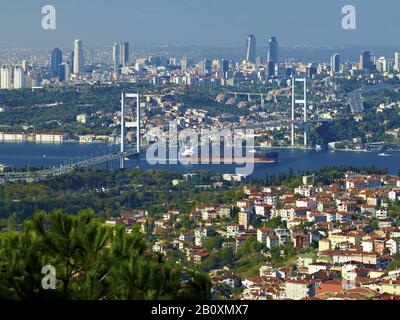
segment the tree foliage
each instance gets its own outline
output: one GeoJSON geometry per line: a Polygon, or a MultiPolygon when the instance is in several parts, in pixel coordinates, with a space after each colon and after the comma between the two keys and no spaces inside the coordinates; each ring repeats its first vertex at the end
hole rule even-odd
{"type": "Polygon", "coordinates": [[[49,214],[42,211],[34,215],[32,219],[26,221],[21,232],[13,231],[2,233],[0,237],[0,299],[77,299],[92,300],[115,299],[208,299],[210,292],[210,282],[207,276],[194,270],[183,269],[180,265],[172,265],[163,260],[162,256],[153,254],[149,251],[143,234],[136,228],[129,235],[123,226],[111,227],[104,225],[101,221],[94,218],[94,212],[90,210],[81,211],[78,215],[69,215],[57,210],[49,214]],[[41,283],[44,275],[41,273],[42,267],[48,265],[54,266],[56,273],[56,290],[43,290],[41,283]]]}

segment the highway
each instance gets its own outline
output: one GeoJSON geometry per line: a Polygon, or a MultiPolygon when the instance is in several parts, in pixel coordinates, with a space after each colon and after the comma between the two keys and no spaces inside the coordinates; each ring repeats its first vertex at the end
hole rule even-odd
{"type": "Polygon", "coordinates": [[[350,105],[352,113],[356,114],[360,113],[364,111],[362,95],[365,93],[378,90],[387,89],[391,89],[395,86],[389,84],[381,83],[383,84],[379,84],[371,86],[366,86],[358,89],[349,93],[348,96],[348,101],[350,105]]]}

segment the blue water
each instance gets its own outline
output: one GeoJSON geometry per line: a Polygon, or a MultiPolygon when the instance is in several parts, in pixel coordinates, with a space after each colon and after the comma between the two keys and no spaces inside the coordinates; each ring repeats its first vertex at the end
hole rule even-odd
{"type": "MultiPolygon", "coordinates": [[[[339,165],[354,166],[358,167],[375,165],[376,167],[381,169],[388,168],[390,173],[398,174],[400,167],[400,153],[391,155],[387,157],[381,157],[376,153],[354,152],[311,151],[303,150],[277,149],[280,154],[278,163],[269,164],[261,163],[255,165],[253,176],[261,176],[275,173],[286,172],[291,168],[295,170],[307,170],[316,169],[328,166],[339,165]]],[[[92,157],[111,153],[118,150],[119,147],[115,145],[100,144],[84,144],[74,143],[52,144],[46,144],[30,142],[24,143],[0,143],[0,164],[10,165],[22,168],[29,167],[44,167],[48,168],[67,164],[92,157]]],[[[174,165],[169,164],[163,165],[151,165],[147,162],[145,152],[135,159],[126,161],[125,164],[126,168],[130,168],[139,167],[143,169],[163,169],[174,170],[180,172],[192,172],[196,170],[206,170],[218,173],[234,173],[237,165],[184,165],[180,164],[174,165]]],[[[113,163],[105,164],[100,167],[105,168],[118,168],[120,162],[115,160],[113,163]]]]}

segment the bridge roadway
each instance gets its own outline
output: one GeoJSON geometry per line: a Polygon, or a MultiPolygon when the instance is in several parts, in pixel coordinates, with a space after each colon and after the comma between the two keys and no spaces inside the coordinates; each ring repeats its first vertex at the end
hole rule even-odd
{"type": "Polygon", "coordinates": [[[14,172],[4,173],[0,174],[0,180],[15,181],[19,181],[34,182],[43,180],[48,178],[60,176],[65,174],[75,169],[86,168],[95,166],[104,163],[112,161],[123,158],[129,157],[137,154],[137,150],[128,150],[124,152],[114,152],[114,153],[76,162],[68,165],[64,165],[57,167],[53,167],[52,169],[48,169],[30,172],[14,172]]]}
{"type": "Polygon", "coordinates": [[[385,83],[380,83],[382,84],[378,84],[369,86],[365,86],[355,90],[349,93],[347,98],[351,108],[353,114],[355,114],[360,113],[364,111],[362,95],[369,92],[385,89],[391,89],[396,88],[399,86],[397,85],[393,85],[385,83]]]}
{"type": "MultiPolygon", "coordinates": [[[[235,129],[262,129],[266,127],[287,126],[291,125],[293,123],[296,125],[304,125],[304,121],[302,120],[297,120],[293,121],[289,119],[288,120],[284,120],[268,121],[262,122],[252,125],[235,127],[235,129]]],[[[340,118],[337,118],[333,119],[312,119],[307,121],[307,124],[314,123],[325,123],[332,122],[338,120],[340,120],[340,118]]]]}

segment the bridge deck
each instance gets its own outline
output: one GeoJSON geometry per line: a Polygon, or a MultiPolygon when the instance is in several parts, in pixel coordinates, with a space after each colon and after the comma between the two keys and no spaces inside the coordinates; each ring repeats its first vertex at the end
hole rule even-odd
{"type": "Polygon", "coordinates": [[[84,168],[95,166],[104,163],[131,156],[137,154],[137,151],[130,150],[123,152],[117,152],[110,154],[97,157],[86,160],[76,162],[68,165],[64,165],[59,167],[31,172],[18,172],[0,173],[0,179],[15,181],[23,180],[28,181],[37,181],[45,179],[49,177],[53,177],[63,175],[75,169],[84,168]]]}

